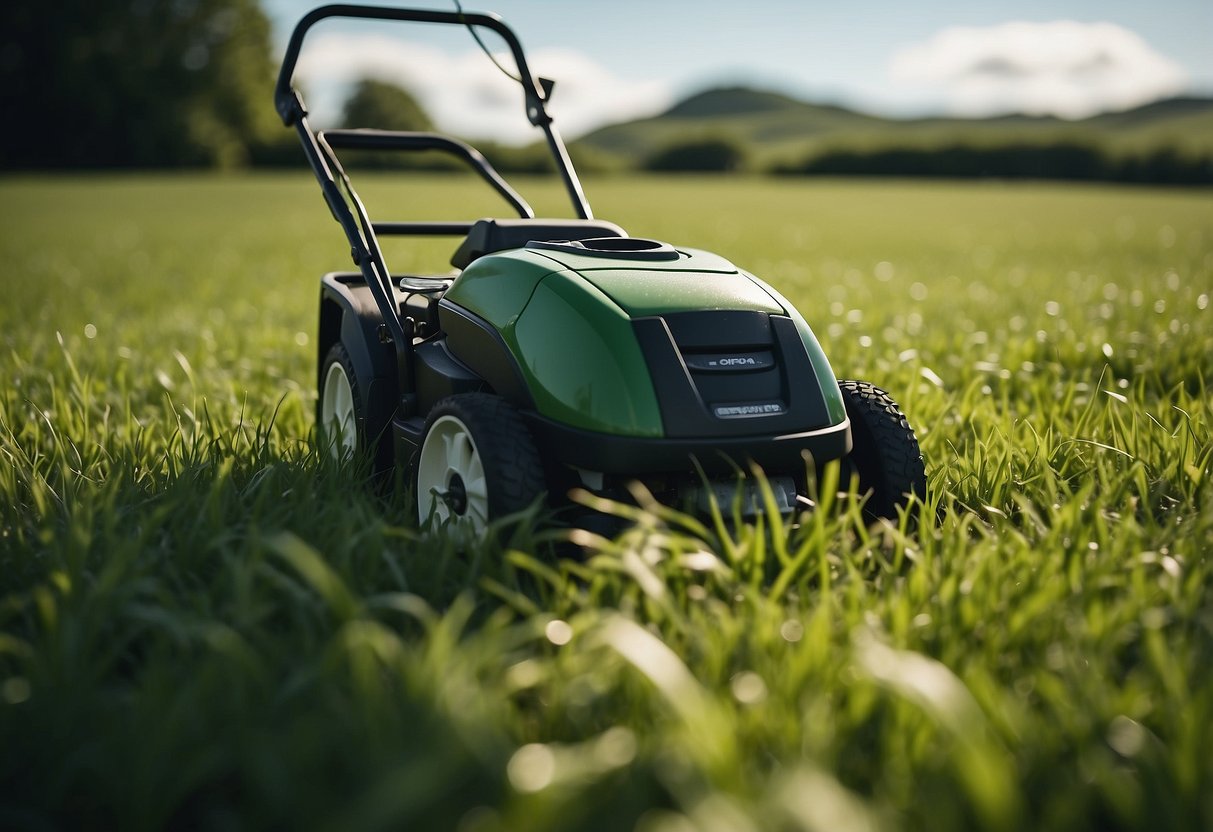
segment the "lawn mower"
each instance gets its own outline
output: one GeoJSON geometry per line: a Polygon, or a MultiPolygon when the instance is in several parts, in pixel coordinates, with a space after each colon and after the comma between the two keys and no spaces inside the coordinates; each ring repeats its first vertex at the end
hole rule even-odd
{"type": "Polygon", "coordinates": [[[355,270],[329,273],[320,280],[317,433],[336,457],[364,454],[377,471],[407,470],[419,522],[451,524],[482,533],[491,522],[543,501],[556,504],[574,487],[604,496],[620,496],[630,481],[643,482],[653,494],[705,510],[713,503],[754,511],[761,488],[741,473],[760,465],[780,512],[808,501],[817,470],[834,459],[857,481],[869,515],[892,518],[909,497],[925,494],[925,470],[915,434],[892,398],[870,383],[837,380],[813,332],[798,311],[771,286],[713,253],[627,234],[620,225],[595,219],[548,107],[555,83],[532,74],[516,34],[496,14],[347,5],[317,7],[299,21],[290,38],[275,90],[275,106],[285,125],[295,128],[329,209],[348,239],[355,270]],[[438,133],[356,129],[312,130],[303,98],[291,83],[306,32],[321,20],[337,17],[449,25],[498,34],[514,58],[527,119],[543,135],[576,216],[566,219],[536,218],[530,206],[473,146],[438,133]],[[372,222],[336,151],[440,151],[465,163],[509,204],[513,215],[464,221],[372,222]],[[378,239],[388,235],[457,236],[449,274],[395,274],[387,265],[378,239]]]}

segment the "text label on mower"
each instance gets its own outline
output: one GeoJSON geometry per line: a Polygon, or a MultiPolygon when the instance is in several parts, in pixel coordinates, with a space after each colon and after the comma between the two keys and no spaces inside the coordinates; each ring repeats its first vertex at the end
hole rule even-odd
{"type": "Polygon", "coordinates": [[[763,352],[718,354],[693,354],[684,356],[687,367],[693,371],[705,372],[750,371],[764,370],[772,367],[776,364],[773,354],[767,350],[763,352]]]}
{"type": "Polygon", "coordinates": [[[716,417],[724,419],[733,418],[746,418],[781,414],[786,412],[786,406],[781,402],[758,402],[760,403],[717,405],[713,406],[713,412],[716,417]]]}

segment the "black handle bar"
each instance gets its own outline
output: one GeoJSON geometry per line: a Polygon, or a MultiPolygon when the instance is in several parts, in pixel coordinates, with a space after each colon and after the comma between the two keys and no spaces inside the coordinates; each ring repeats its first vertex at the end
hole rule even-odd
{"type": "Polygon", "coordinates": [[[518,213],[520,217],[533,218],[534,214],[530,206],[500,175],[486,158],[476,149],[459,140],[438,134],[423,132],[384,131],[369,129],[331,130],[318,132],[319,140],[333,149],[375,150],[440,151],[460,159],[466,163],[504,198],[518,213]]]}
{"type": "Polygon", "coordinates": [[[292,78],[306,33],[314,25],[322,20],[335,17],[449,24],[464,26],[481,26],[492,30],[502,36],[509,48],[518,67],[526,101],[527,117],[533,125],[542,126],[550,121],[545,109],[545,94],[542,86],[531,73],[521,46],[514,32],[496,14],[472,12],[468,13],[421,9],[394,8],[348,4],[333,4],[316,8],[303,17],[292,32],[283,60],[275,90],[276,108],[285,125],[291,126],[306,113],[302,100],[291,85],[292,78]]]}
{"type": "MultiPolygon", "coordinates": [[[[348,18],[444,24],[469,27],[480,26],[498,33],[509,47],[519,72],[519,79],[524,91],[527,119],[542,130],[577,216],[590,220],[593,216],[563,141],[545,108],[552,89],[551,82],[536,78],[531,72],[520,43],[513,30],[497,16],[490,13],[397,8],[348,4],[334,4],[319,7],[306,14],[295,27],[290,38],[275,88],[275,107],[285,125],[299,127],[306,151],[314,140],[303,135],[311,129],[303,129],[307,111],[301,95],[290,85],[306,33],[316,23],[329,18],[348,18]]],[[[309,151],[309,161],[322,183],[329,174],[317,153],[309,151]]]]}

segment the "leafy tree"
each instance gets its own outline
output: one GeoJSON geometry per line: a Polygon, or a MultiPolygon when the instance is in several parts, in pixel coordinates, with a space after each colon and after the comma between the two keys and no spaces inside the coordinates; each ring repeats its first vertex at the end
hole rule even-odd
{"type": "Polygon", "coordinates": [[[392,84],[368,78],[358,81],[344,106],[343,123],[352,127],[371,127],[390,130],[407,131],[428,131],[433,129],[431,120],[413,96],[406,90],[392,84]]]}
{"type": "Polygon", "coordinates": [[[270,101],[274,71],[270,50],[270,23],[255,0],[59,0],[55,3],[21,2],[0,4],[0,101],[7,125],[0,139],[0,167],[119,167],[241,164],[252,146],[271,137],[275,118],[270,101]]]}

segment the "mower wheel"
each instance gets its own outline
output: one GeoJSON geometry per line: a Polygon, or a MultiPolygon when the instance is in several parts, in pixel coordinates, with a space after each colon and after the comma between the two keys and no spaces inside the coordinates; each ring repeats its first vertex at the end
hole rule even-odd
{"type": "Polygon", "coordinates": [[[527,508],[547,492],[542,463],[530,433],[517,411],[501,397],[483,393],[456,394],[440,401],[428,415],[420,448],[413,460],[412,477],[419,522],[436,524],[449,523],[480,537],[490,521],[527,508]]]}
{"type": "Polygon", "coordinates": [[[328,352],[322,366],[320,377],[318,424],[321,440],[336,460],[352,458],[356,454],[360,446],[358,433],[361,421],[361,405],[357,387],[357,375],[347,350],[338,342],[328,352]]]}
{"type": "Polygon", "coordinates": [[[360,376],[348,351],[340,341],[331,347],[321,365],[317,418],[320,440],[335,460],[350,459],[367,452],[372,455],[372,471],[378,475],[391,468],[392,443],[383,439],[388,426],[387,419],[370,417],[364,412],[364,395],[372,380],[360,376]]]}
{"type": "Polygon", "coordinates": [[[860,494],[869,494],[863,510],[869,517],[896,519],[898,507],[906,505],[910,496],[926,498],[926,479],[923,458],[914,431],[898,406],[886,392],[869,383],[858,381],[840,381],[839,385],[851,425],[853,449],[844,459],[843,476],[857,475],[860,494]]]}

